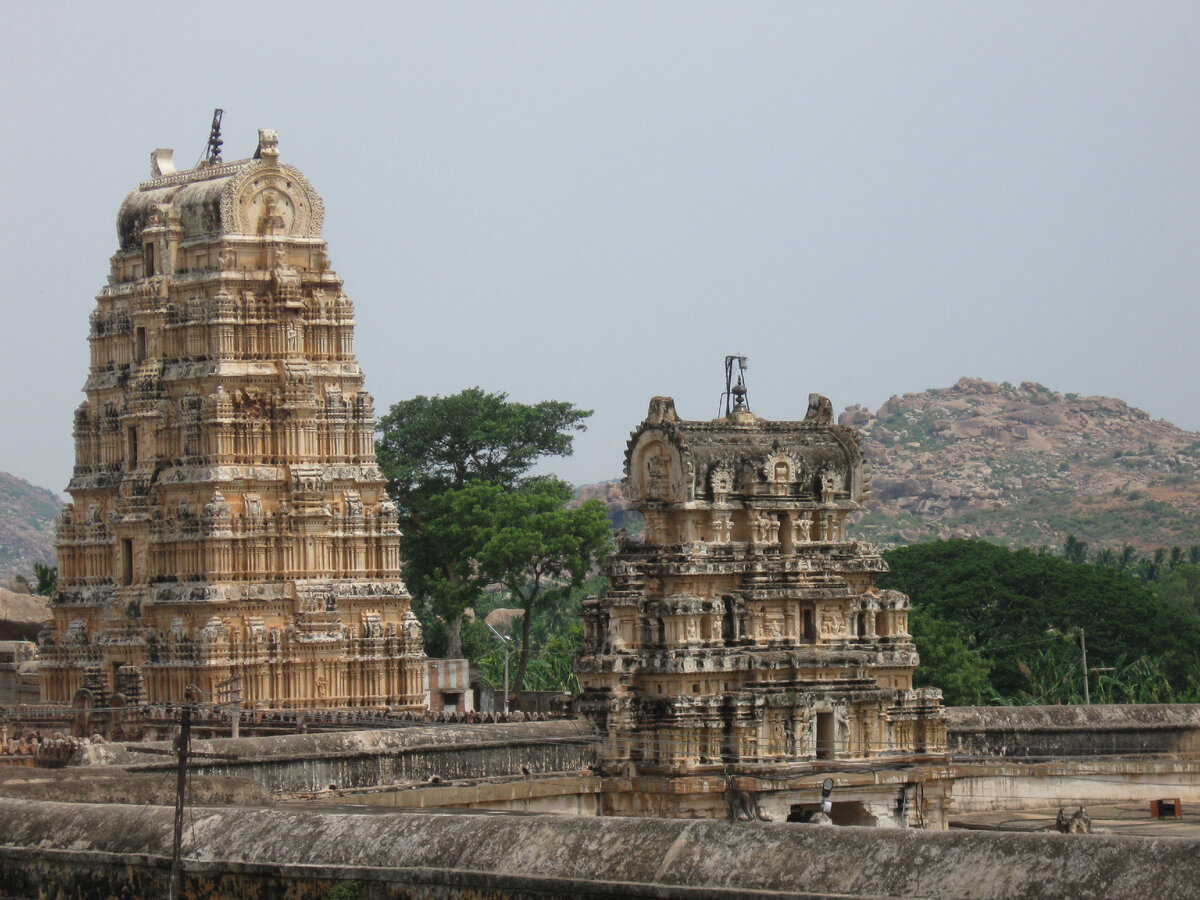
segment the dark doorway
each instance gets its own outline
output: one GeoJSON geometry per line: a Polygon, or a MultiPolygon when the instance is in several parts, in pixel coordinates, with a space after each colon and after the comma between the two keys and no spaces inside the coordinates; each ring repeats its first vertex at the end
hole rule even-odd
{"type": "Polygon", "coordinates": [[[131,539],[123,539],[121,543],[122,547],[122,557],[121,582],[124,586],[132,584],[134,563],[133,542],[131,539]]]}
{"type": "Polygon", "coordinates": [[[816,713],[816,758],[822,760],[831,760],[835,758],[835,726],[833,712],[816,713]]]}

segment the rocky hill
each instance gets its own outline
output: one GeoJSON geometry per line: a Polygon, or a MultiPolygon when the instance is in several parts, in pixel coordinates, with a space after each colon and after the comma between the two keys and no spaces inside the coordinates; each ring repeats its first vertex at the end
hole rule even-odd
{"type": "MultiPolygon", "coordinates": [[[[845,409],[838,421],[859,429],[873,476],[870,508],[850,530],[855,534],[887,546],[938,538],[975,537],[1007,545],[1060,547],[1069,533],[1094,547],[1130,545],[1142,552],[1162,547],[1200,545],[1200,433],[1185,431],[1114,398],[1062,394],[1030,381],[1016,386],[964,378],[952,387],[894,396],[874,412],[857,404],[845,409]]],[[[580,488],[581,496],[600,498],[623,523],[631,517],[615,481],[580,488]]]]}
{"type": "Polygon", "coordinates": [[[881,543],[908,543],[932,538],[979,537],[1014,546],[1060,546],[1069,533],[1096,546],[1130,544],[1140,550],[1200,543],[1200,433],[1187,432],[1114,398],[1062,394],[1030,381],[1017,386],[964,378],[952,387],[892,397],[876,411],[851,405],[838,420],[859,429],[873,474],[871,510],[856,525],[856,532],[881,543]]]}
{"type": "Polygon", "coordinates": [[[52,564],[55,560],[54,541],[54,521],[64,502],[51,491],[33,485],[7,473],[0,472],[0,585],[6,585],[14,575],[20,574],[32,579],[32,567],[35,562],[52,564]]]}

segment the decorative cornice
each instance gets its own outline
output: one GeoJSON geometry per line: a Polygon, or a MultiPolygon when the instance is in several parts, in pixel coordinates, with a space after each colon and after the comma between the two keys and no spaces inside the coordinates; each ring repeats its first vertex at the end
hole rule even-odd
{"type": "Polygon", "coordinates": [[[193,169],[151,179],[140,183],[138,191],[148,191],[166,187],[210,180],[234,175],[252,166],[259,166],[263,164],[260,160],[247,159],[233,162],[193,169]]]}

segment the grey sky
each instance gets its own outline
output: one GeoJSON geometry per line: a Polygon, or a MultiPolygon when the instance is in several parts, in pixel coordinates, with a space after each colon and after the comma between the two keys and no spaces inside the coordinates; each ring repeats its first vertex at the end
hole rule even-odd
{"type": "Polygon", "coordinates": [[[837,409],[975,376],[1120,397],[1187,428],[1200,429],[1200,311],[1200,3],[1005,3],[772,3],[268,4],[6,4],[0,14],[0,72],[6,163],[1,173],[5,340],[0,468],[61,491],[72,467],[71,417],[87,372],[87,320],[116,244],[114,219],[122,197],[148,174],[151,149],[170,145],[184,166],[200,159],[213,107],[225,108],[225,159],[249,155],[259,127],[279,128],[282,159],[303,169],[324,198],[331,261],[357,306],[358,353],[379,410],[416,393],[449,393],[476,384],[526,402],[555,397],[597,410],[572,459],[550,467],[576,483],[618,475],[625,441],[653,394],[672,394],[685,418],[715,416],[725,353],[750,355],[750,404],[761,416],[801,417],[811,390],[829,395],[837,409]]]}

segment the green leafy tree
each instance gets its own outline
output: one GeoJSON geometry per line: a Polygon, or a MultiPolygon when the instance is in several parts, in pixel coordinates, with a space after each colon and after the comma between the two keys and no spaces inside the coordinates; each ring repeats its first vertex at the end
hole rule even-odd
{"type": "Polygon", "coordinates": [[[959,628],[952,623],[938,618],[922,608],[914,608],[910,616],[909,623],[920,657],[920,664],[915,672],[914,683],[918,686],[935,686],[941,689],[946,703],[953,706],[981,705],[991,698],[993,691],[988,675],[991,666],[990,662],[971,650],[963,639],[959,628]]]}
{"type": "Polygon", "coordinates": [[[1200,565],[1183,563],[1172,568],[1169,573],[1155,583],[1152,588],[1156,596],[1165,602],[1185,611],[1195,617],[1200,618],[1200,565]]]}
{"type": "Polygon", "coordinates": [[[1198,673],[1195,648],[1200,646],[1200,621],[1183,610],[1165,602],[1128,573],[1095,565],[1067,563],[1064,559],[1027,550],[1013,551],[981,541],[955,540],[911,545],[884,554],[892,570],[880,578],[880,586],[902,590],[912,598],[915,619],[926,616],[952,624],[965,645],[991,664],[988,676],[998,698],[1012,702],[1073,702],[1074,691],[1082,692],[1077,629],[1086,628],[1089,666],[1116,666],[1119,659],[1158,658],[1164,675],[1175,691],[1184,690],[1198,673]]]}
{"type": "Polygon", "coordinates": [[[400,516],[405,577],[426,628],[428,649],[439,631],[446,643],[437,649],[454,658],[462,654],[461,632],[464,612],[480,603],[488,584],[478,575],[472,554],[479,544],[478,536],[446,516],[446,510],[455,504],[454,493],[480,483],[507,490],[517,489],[529,480],[529,470],[544,457],[571,454],[573,433],[583,430],[590,412],[556,400],[530,405],[511,402],[504,393],[488,393],[477,387],[449,396],[419,396],[396,404],[380,419],[376,453],[400,516]]]}
{"type": "Polygon", "coordinates": [[[491,583],[503,586],[512,602],[523,610],[520,660],[512,689],[513,696],[520,694],[530,662],[532,621],[537,614],[560,603],[584,583],[595,566],[611,548],[611,531],[602,503],[590,500],[575,508],[566,508],[573,492],[569,485],[554,478],[532,479],[512,488],[480,483],[444,493],[436,503],[437,516],[429,521],[434,531],[450,534],[460,561],[459,582],[482,589],[491,583]]]}
{"type": "Polygon", "coordinates": [[[1122,570],[1127,570],[1132,568],[1136,565],[1138,557],[1134,548],[1128,544],[1124,544],[1119,554],[1117,567],[1122,570]]]}
{"type": "Polygon", "coordinates": [[[509,401],[505,393],[488,393],[477,387],[449,396],[418,397],[395,404],[379,422],[378,460],[389,482],[389,492],[406,514],[419,513],[418,500],[448,488],[458,488],[476,480],[506,487],[523,480],[534,465],[545,456],[569,456],[573,449],[573,432],[586,430],[585,421],[592,413],[564,402],[544,401],[533,406],[509,401]]]}
{"type": "MultiPolygon", "coordinates": [[[[535,655],[531,656],[522,687],[526,690],[551,691],[561,691],[578,694],[580,690],[579,679],[573,668],[573,657],[582,645],[583,631],[582,621],[576,620],[566,629],[550,638],[535,655]]],[[[496,689],[503,685],[504,656],[507,649],[493,641],[478,661],[484,679],[496,689]]]]}
{"type": "Polygon", "coordinates": [[[36,583],[33,589],[33,593],[44,596],[51,596],[56,589],[58,572],[57,566],[51,566],[39,562],[32,565],[36,583]]]}
{"type": "Polygon", "coordinates": [[[1082,564],[1086,562],[1087,552],[1087,543],[1077,539],[1074,534],[1069,534],[1066,539],[1064,546],[1064,558],[1069,562],[1076,564],[1082,564]]]}

